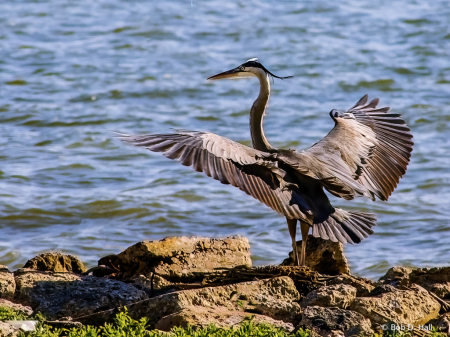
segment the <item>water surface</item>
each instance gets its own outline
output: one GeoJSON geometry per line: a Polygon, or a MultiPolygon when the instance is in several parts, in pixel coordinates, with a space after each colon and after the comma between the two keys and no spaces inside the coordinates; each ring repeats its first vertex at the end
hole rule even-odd
{"type": "Polygon", "coordinates": [[[275,81],[268,114],[265,120],[266,135],[274,146],[304,149],[324,136],[334,125],[327,112],[334,108],[347,109],[366,93],[402,114],[412,128],[415,144],[411,165],[389,202],[373,202],[361,199],[350,202],[331,197],[334,206],[377,213],[379,224],[374,235],[359,245],[345,247],[354,273],[375,278],[392,265],[443,266],[449,263],[450,170],[450,3],[446,1],[376,1],[346,0],[335,4],[323,1],[155,1],[141,2],[112,0],[95,2],[84,0],[64,3],[55,1],[3,1],[0,6],[0,263],[15,269],[38,253],[54,250],[77,255],[91,267],[100,257],[118,252],[141,239],[159,239],[171,235],[223,236],[240,234],[250,238],[254,264],[280,263],[290,249],[290,240],[284,218],[237,189],[220,183],[154,153],[122,144],[111,135],[110,130],[138,133],[170,132],[171,128],[210,131],[249,145],[248,112],[258,92],[257,80],[206,82],[206,77],[237,66],[250,57],[258,57],[269,70],[281,76],[294,75],[293,80],[275,81]]]}

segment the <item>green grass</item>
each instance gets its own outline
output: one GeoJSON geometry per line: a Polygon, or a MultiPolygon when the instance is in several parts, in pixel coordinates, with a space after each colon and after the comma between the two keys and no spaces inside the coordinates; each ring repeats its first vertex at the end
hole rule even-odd
{"type": "Polygon", "coordinates": [[[27,319],[27,316],[22,313],[22,312],[14,310],[8,307],[1,307],[0,305],[0,321],[11,320],[22,320],[27,319]]]}
{"type": "MultiPolygon", "coordinates": [[[[138,321],[131,318],[128,314],[126,309],[116,315],[113,323],[105,323],[102,327],[85,326],[79,329],[75,328],[69,330],[61,329],[55,329],[42,323],[46,318],[39,313],[32,317],[27,317],[22,313],[9,308],[0,307],[0,320],[17,320],[32,319],[41,321],[34,332],[22,332],[19,337],[58,337],[62,336],[73,337],[165,337],[169,336],[178,337],[311,337],[311,332],[301,329],[294,333],[288,333],[281,329],[267,324],[256,324],[252,318],[244,320],[240,325],[235,327],[226,329],[217,327],[213,325],[200,329],[189,326],[187,328],[175,327],[170,334],[155,330],[148,330],[148,322],[146,318],[142,318],[138,321]]],[[[407,332],[387,332],[382,335],[375,334],[373,337],[411,337],[412,335],[407,332]]],[[[434,331],[428,336],[433,337],[445,337],[445,334],[434,331]]]]}
{"type": "MultiPolygon", "coordinates": [[[[105,323],[102,327],[85,326],[79,329],[75,328],[69,330],[61,329],[55,329],[42,323],[45,319],[42,315],[38,314],[33,317],[27,317],[21,313],[5,307],[0,307],[0,320],[15,320],[32,319],[41,321],[34,332],[22,332],[19,337],[57,337],[61,336],[74,337],[167,337],[168,333],[148,329],[148,322],[146,318],[142,318],[138,321],[131,318],[125,310],[117,314],[113,323],[105,323]]],[[[301,329],[295,333],[288,333],[281,329],[267,324],[258,324],[254,323],[253,319],[246,319],[242,324],[236,327],[228,329],[219,328],[213,325],[199,329],[191,327],[183,328],[177,327],[172,330],[171,336],[176,337],[310,337],[310,333],[301,329]]]]}

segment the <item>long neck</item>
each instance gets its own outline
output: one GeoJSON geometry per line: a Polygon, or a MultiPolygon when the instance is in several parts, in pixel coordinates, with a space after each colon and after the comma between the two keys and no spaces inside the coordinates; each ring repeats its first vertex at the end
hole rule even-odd
{"type": "Polygon", "coordinates": [[[263,127],[263,118],[267,107],[270,94],[270,83],[268,75],[264,72],[256,74],[260,82],[260,90],[258,98],[255,101],[251,109],[250,114],[250,129],[253,147],[256,149],[261,151],[272,152],[276,149],[270,145],[264,134],[263,127]]]}

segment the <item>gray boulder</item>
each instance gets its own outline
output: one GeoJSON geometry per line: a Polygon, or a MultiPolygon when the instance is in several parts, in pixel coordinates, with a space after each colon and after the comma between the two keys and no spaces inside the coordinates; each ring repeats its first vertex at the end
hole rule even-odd
{"type": "MultiPolygon", "coordinates": [[[[138,302],[127,306],[130,316],[136,319],[143,317],[147,317],[152,326],[165,316],[177,313],[188,307],[194,306],[214,309],[220,307],[232,311],[239,311],[243,310],[250,304],[264,303],[278,300],[288,302],[299,300],[300,296],[292,280],[288,277],[275,277],[275,278],[257,281],[238,283],[230,285],[204,288],[192,290],[186,290],[169,293],[138,302]]],[[[101,322],[110,321],[114,315],[116,311],[110,310],[80,318],[79,321],[85,324],[104,324],[101,322]]]]}
{"type": "Polygon", "coordinates": [[[16,299],[23,304],[31,306],[35,311],[39,311],[45,315],[49,320],[55,320],[65,317],[76,317],[85,315],[104,310],[126,305],[148,298],[147,294],[131,285],[119,281],[91,276],[82,276],[77,274],[65,273],[42,272],[30,269],[22,269],[16,272],[16,282],[17,286],[16,299]]]}

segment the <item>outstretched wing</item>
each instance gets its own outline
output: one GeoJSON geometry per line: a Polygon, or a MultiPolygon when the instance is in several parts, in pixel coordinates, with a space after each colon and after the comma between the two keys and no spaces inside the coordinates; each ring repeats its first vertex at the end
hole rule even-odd
{"type": "Polygon", "coordinates": [[[366,105],[369,96],[365,95],[349,112],[353,114],[358,122],[371,128],[376,136],[377,144],[367,161],[357,173],[359,182],[369,189],[376,196],[382,200],[387,200],[396,187],[400,179],[405,173],[409,163],[414,143],[412,141],[413,137],[408,126],[400,114],[391,113],[389,107],[376,109],[380,99],[376,98],[366,105]]]}
{"type": "Polygon", "coordinates": [[[143,147],[156,152],[162,152],[164,156],[178,161],[185,166],[192,166],[197,172],[202,172],[224,184],[230,184],[240,189],[280,213],[291,219],[305,219],[312,216],[304,214],[309,212],[306,201],[303,206],[292,202],[292,190],[286,187],[286,183],[283,179],[285,172],[277,167],[276,161],[272,160],[273,155],[259,151],[217,135],[210,133],[182,131],[172,134],[134,135],[118,134],[121,140],[134,145],[143,147]]]}
{"type": "Polygon", "coordinates": [[[331,110],[330,115],[335,122],[335,127],[322,140],[315,144],[308,150],[291,154],[281,158],[301,173],[319,180],[326,189],[334,195],[352,200],[355,196],[362,195],[375,199],[375,196],[382,200],[387,200],[406,170],[413,144],[410,130],[399,114],[388,113],[390,108],[376,108],[379,100],[375,99],[366,105],[369,96],[365,95],[353,108],[346,112],[331,110]]]}

